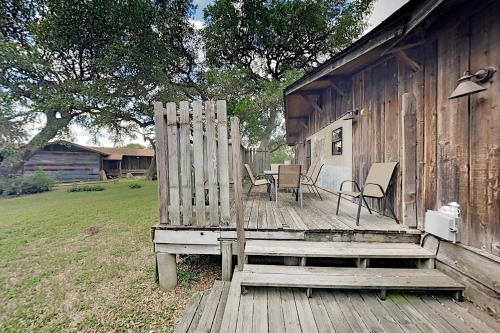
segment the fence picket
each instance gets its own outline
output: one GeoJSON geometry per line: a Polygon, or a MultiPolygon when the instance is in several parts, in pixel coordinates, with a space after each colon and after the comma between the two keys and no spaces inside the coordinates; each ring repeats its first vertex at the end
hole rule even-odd
{"type": "Polygon", "coordinates": [[[195,198],[196,224],[199,226],[206,226],[205,209],[205,187],[204,183],[205,179],[204,174],[204,138],[202,117],[203,105],[201,101],[196,101],[192,103],[193,115],[193,145],[194,161],[195,183],[195,198]]]}
{"type": "Polygon", "coordinates": [[[179,159],[178,148],[178,131],[177,126],[176,103],[167,103],[167,126],[168,160],[169,188],[170,199],[169,214],[171,224],[176,226],[180,225],[179,196],[179,167],[178,163],[179,159]]]}
{"type": "Polygon", "coordinates": [[[207,170],[208,174],[209,208],[210,221],[211,225],[219,225],[219,198],[218,191],[217,168],[217,150],[216,135],[215,112],[215,106],[213,101],[205,101],[206,125],[207,147],[207,160],[208,166],[207,170]]]}
{"type": "Polygon", "coordinates": [[[218,153],[219,178],[220,196],[220,216],[222,225],[229,225],[230,219],[229,190],[229,168],[228,143],[227,122],[226,101],[222,100],[216,101],[217,113],[218,153]]]}
{"type": "Polygon", "coordinates": [[[181,189],[182,205],[182,225],[192,225],[192,195],[191,176],[192,174],[191,157],[190,128],[189,102],[183,100],[180,104],[180,158],[181,189]]]}
{"type": "Polygon", "coordinates": [[[155,126],[156,145],[155,149],[157,168],[158,190],[158,204],[160,224],[168,224],[168,201],[169,203],[168,173],[167,156],[168,156],[165,115],[166,111],[161,102],[154,102],[155,126]]]}

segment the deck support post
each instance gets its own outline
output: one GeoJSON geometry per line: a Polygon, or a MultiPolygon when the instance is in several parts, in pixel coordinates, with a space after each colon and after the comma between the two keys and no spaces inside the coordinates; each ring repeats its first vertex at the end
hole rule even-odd
{"type": "Polygon", "coordinates": [[[387,292],[387,290],[385,289],[381,289],[380,291],[379,298],[384,301],[386,300],[387,292]]]}
{"type": "Polygon", "coordinates": [[[167,290],[171,290],[175,288],[177,284],[177,272],[176,255],[168,253],[156,253],[156,257],[158,268],[158,273],[159,283],[161,288],[167,290]]]}
{"type": "Polygon", "coordinates": [[[231,281],[232,265],[232,243],[233,242],[224,240],[225,241],[221,241],[222,266],[222,276],[221,276],[223,281],[231,281]]]}
{"type": "Polygon", "coordinates": [[[284,257],[284,265],[291,266],[298,266],[299,264],[299,258],[295,257],[284,257]]]}
{"type": "Polygon", "coordinates": [[[367,268],[369,265],[369,259],[365,258],[356,258],[356,266],[359,268],[367,268]]]}
{"type": "Polygon", "coordinates": [[[464,300],[463,291],[455,291],[453,294],[453,298],[457,301],[459,302],[463,302],[464,300]]]}
{"type": "Polygon", "coordinates": [[[435,260],[432,258],[428,258],[426,259],[418,259],[417,264],[417,268],[422,269],[434,269],[435,267],[435,260]]]}

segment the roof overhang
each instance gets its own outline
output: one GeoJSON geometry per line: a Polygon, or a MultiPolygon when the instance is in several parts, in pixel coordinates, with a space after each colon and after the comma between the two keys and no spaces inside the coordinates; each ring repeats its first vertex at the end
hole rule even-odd
{"type": "Polygon", "coordinates": [[[342,51],[338,53],[329,60],[305,75],[287,87],[284,91],[285,117],[287,143],[291,145],[297,143],[300,132],[307,127],[306,121],[311,113],[316,109],[314,102],[323,89],[331,87],[341,93],[343,92],[337,86],[353,74],[388,55],[390,50],[400,44],[408,35],[421,23],[441,4],[444,0],[430,0],[426,1],[412,0],[404,5],[380,24],[358,40],[342,51]]]}

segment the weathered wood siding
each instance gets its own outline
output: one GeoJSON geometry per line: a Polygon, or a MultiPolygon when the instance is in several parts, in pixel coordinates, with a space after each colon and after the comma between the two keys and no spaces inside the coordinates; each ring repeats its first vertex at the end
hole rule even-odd
{"type": "Polygon", "coordinates": [[[87,180],[99,180],[100,161],[101,155],[96,153],[80,151],[49,151],[43,150],[32,157],[24,166],[24,172],[28,173],[38,169],[42,170],[48,174],[52,175],[60,181],[87,180]]]}
{"type": "MultiPolygon", "coordinates": [[[[425,43],[404,52],[420,66],[417,70],[395,55],[390,55],[341,80],[337,84],[343,94],[338,93],[338,88],[323,89],[317,99],[322,106],[322,112],[313,108],[306,122],[307,128],[302,129],[296,148],[298,162],[305,165],[305,139],[337,119],[345,112],[356,108],[369,110],[369,116],[356,118],[353,122],[353,178],[362,185],[372,163],[396,161],[400,162],[390,194],[398,216],[419,227],[423,226],[424,214],[427,209],[435,209],[449,201],[456,201],[461,205],[462,217],[461,228],[462,242],[500,256],[500,200],[498,195],[500,179],[500,73],[496,73],[492,79],[483,85],[489,90],[470,96],[448,101],[448,97],[457,85],[457,80],[467,68],[473,71],[489,66],[500,68],[500,21],[495,14],[500,12],[500,2],[494,2],[470,16],[465,11],[437,20],[426,32],[425,43]],[[402,118],[402,97],[406,92],[412,99],[413,109],[407,119],[402,118]],[[412,216],[403,216],[403,204],[416,210],[405,210],[412,216]],[[407,154],[403,165],[402,160],[404,146],[407,154]],[[407,191],[403,197],[403,182],[407,191]]],[[[374,203],[376,209],[385,210],[374,203]]]]}
{"type": "Polygon", "coordinates": [[[130,171],[141,172],[145,172],[150,166],[152,159],[152,157],[139,156],[126,156],[124,155],[122,159],[122,163],[121,167],[123,172],[125,173],[130,171]]]}

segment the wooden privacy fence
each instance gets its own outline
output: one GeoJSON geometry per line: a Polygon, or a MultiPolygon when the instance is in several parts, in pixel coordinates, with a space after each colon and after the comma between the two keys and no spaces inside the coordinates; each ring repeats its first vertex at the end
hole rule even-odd
{"type": "MultiPolygon", "coordinates": [[[[212,101],[201,102],[197,101],[190,103],[186,101],[180,102],[178,109],[176,103],[167,103],[166,108],[159,102],[154,103],[155,117],[156,146],[159,198],[159,207],[160,223],[176,226],[211,226],[228,225],[230,221],[230,168],[233,158],[229,153],[226,105],[225,101],[220,100],[216,102],[212,101]]],[[[236,182],[242,179],[232,179],[236,182]]],[[[237,144],[238,150],[242,148],[237,144]]]]}
{"type": "Polygon", "coordinates": [[[270,153],[266,150],[261,149],[257,148],[250,148],[245,150],[243,158],[244,163],[249,165],[252,171],[256,175],[263,174],[264,170],[270,170],[270,153]]]}

